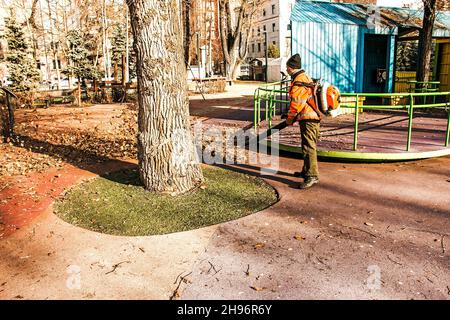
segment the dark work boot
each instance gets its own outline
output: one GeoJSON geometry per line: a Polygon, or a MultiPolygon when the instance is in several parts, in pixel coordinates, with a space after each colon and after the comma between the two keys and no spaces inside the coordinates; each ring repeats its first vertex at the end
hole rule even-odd
{"type": "Polygon", "coordinates": [[[294,177],[300,177],[304,179],[306,178],[306,176],[304,172],[302,171],[300,172],[294,172],[294,177]]]}
{"type": "Polygon", "coordinates": [[[300,189],[304,189],[312,187],[313,185],[318,183],[319,181],[320,180],[316,177],[307,177],[304,182],[299,184],[298,188],[300,189]]]}

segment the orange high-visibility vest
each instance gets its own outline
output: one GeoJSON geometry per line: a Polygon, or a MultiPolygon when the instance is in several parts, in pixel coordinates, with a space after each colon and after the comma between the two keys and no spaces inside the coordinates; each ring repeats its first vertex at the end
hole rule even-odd
{"type": "Polygon", "coordinates": [[[291,99],[290,104],[288,115],[288,120],[293,120],[298,113],[297,121],[306,120],[320,120],[319,114],[314,110],[312,106],[315,106],[315,103],[313,95],[313,89],[308,87],[296,85],[297,82],[304,83],[310,83],[314,81],[302,70],[295,78],[291,83],[289,90],[289,95],[291,99]]]}

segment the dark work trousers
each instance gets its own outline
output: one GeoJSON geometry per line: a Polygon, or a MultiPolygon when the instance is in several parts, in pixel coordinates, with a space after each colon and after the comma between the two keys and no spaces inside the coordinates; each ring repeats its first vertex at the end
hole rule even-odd
{"type": "Polygon", "coordinates": [[[300,126],[302,146],[302,150],[304,159],[303,169],[302,170],[306,177],[314,177],[318,178],[319,174],[317,158],[317,146],[319,135],[320,126],[320,122],[316,120],[303,120],[299,122],[300,126]]]}

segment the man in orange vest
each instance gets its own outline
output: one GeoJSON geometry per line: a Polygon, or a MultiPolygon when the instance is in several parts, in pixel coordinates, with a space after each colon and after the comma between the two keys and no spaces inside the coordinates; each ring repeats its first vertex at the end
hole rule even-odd
{"type": "Polygon", "coordinates": [[[301,134],[302,149],[304,162],[303,167],[301,172],[295,172],[294,175],[303,178],[304,182],[299,185],[299,189],[305,189],[310,187],[319,182],[319,175],[317,157],[317,143],[319,135],[321,117],[318,109],[315,103],[313,95],[313,89],[303,85],[314,82],[305,72],[301,67],[301,58],[299,54],[296,54],[287,61],[287,67],[286,71],[290,75],[292,80],[289,91],[289,95],[291,100],[286,124],[291,125],[297,121],[299,122],[301,134]]]}

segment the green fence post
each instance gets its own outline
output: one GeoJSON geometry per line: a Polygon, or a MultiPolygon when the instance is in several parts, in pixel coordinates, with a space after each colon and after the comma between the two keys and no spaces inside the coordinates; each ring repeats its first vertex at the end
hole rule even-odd
{"type": "MultiPolygon", "coordinates": [[[[272,111],[272,120],[276,115],[276,113],[279,102],[274,102],[274,103],[272,111]]],[[[275,100],[274,98],[275,101],[278,100],[278,92],[275,96],[275,100]]]]}
{"type": "Polygon", "coordinates": [[[358,132],[359,106],[359,96],[357,93],[356,98],[355,114],[354,129],[354,137],[353,150],[355,151],[357,150],[358,136],[358,132]]]}
{"type": "Polygon", "coordinates": [[[261,121],[261,97],[259,91],[258,93],[258,116],[257,114],[258,118],[258,127],[261,121]]]}
{"type": "Polygon", "coordinates": [[[259,93],[259,89],[256,89],[254,95],[254,127],[256,131],[258,124],[258,111],[259,93]]]}
{"type": "MultiPolygon", "coordinates": [[[[280,94],[280,100],[283,100],[283,92],[282,94],[283,88],[283,80],[281,80],[280,85],[280,91],[279,96],[280,94]]],[[[280,115],[281,113],[282,115],[283,103],[279,102],[280,115]]],[[[276,116],[276,113],[275,114],[276,116]]]]}
{"type": "Polygon", "coordinates": [[[271,92],[270,90],[270,94],[268,102],[268,108],[266,108],[266,120],[268,123],[268,128],[271,128],[272,124],[272,120],[273,104],[274,97],[273,96],[274,94],[273,87],[271,92]]]}
{"type": "Polygon", "coordinates": [[[448,98],[447,111],[448,112],[447,127],[446,134],[445,147],[447,147],[449,146],[450,128],[450,105],[449,107],[450,99],[450,94],[448,98]]]}
{"type": "MultiPolygon", "coordinates": [[[[289,92],[289,87],[288,82],[286,82],[285,91],[286,92],[285,95],[285,99],[286,101],[290,101],[289,92]]],[[[288,112],[290,107],[290,104],[288,104],[288,106],[286,110],[286,112],[288,112]]]]}
{"type": "Polygon", "coordinates": [[[414,100],[412,95],[410,95],[410,99],[409,114],[408,129],[407,146],[406,151],[409,151],[410,149],[411,140],[412,132],[413,111],[414,109],[414,100]]]}

